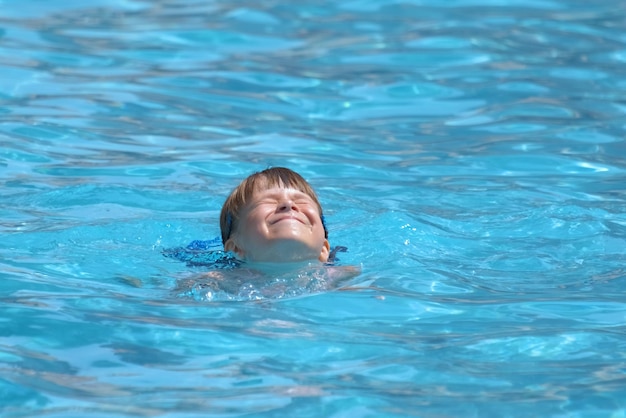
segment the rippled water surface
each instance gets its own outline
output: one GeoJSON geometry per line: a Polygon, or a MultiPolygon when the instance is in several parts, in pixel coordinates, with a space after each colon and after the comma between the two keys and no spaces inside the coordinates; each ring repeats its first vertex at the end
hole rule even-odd
{"type": "Polygon", "coordinates": [[[94,0],[88,1],[0,0],[0,411],[6,417],[165,417],[254,415],[272,417],[483,417],[488,416],[623,417],[626,413],[626,143],[626,7],[623,2],[568,0],[368,0],[328,1],[94,0]],[[164,255],[163,251],[219,236],[218,213],[227,194],[245,175],[278,164],[296,169],[315,186],[325,209],[332,245],[346,246],[341,263],[362,266],[362,274],[340,290],[296,292],[297,296],[256,301],[205,301],[176,293],[179,281],[207,270],[164,255]]]}

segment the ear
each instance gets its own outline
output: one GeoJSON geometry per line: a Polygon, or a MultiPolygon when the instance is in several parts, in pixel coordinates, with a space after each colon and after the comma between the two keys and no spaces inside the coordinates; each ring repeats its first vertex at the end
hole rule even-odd
{"type": "Polygon", "coordinates": [[[237,254],[238,256],[243,258],[244,254],[243,250],[236,244],[234,237],[230,237],[225,243],[224,246],[224,250],[228,252],[232,252],[237,254]]]}
{"type": "Polygon", "coordinates": [[[325,240],[319,257],[319,261],[323,262],[327,262],[330,254],[330,245],[328,240],[325,240]]]}

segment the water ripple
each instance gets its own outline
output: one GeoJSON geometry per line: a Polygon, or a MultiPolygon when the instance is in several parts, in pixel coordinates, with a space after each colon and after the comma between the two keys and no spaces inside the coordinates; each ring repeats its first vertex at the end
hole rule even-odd
{"type": "Polygon", "coordinates": [[[624,113],[626,42],[622,4],[608,1],[484,0],[351,0],[344,2],[260,2],[97,0],[56,2],[0,0],[0,281],[1,285],[0,400],[7,416],[94,414],[136,416],[210,413],[223,416],[250,413],[291,416],[402,416],[417,410],[422,416],[576,416],[592,411],[605,416],[624,415],[623,353],[626,217],[624,113]],[[332,245],[348,246],[341,263],[363,265],[362,276],[343,288],[290,298],[232,302],[176,297],[173,291],[182,278],[207,272],[163,256],[161,250],[219,236],[218,217],[223,200],[242,177],[271,165],[290,165],[312,181],[324,205],[332,245]]]}

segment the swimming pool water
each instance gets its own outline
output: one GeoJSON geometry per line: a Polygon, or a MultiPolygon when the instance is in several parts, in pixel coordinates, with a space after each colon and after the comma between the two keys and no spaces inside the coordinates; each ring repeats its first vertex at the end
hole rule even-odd
{"type": "Polygon", "coordinates": [[[8,417],[190,417],[195,416],[418,417],[623,417],[626,413],[626,176],[626,70],[625,5],[614,1],[544,0],[425,0],[275,1],[111,0],[83,1],[0,0],[0,415],[8,417]],[[280,164],[298,170],[318,191],[326,214],[331,244],[349,247],[340,257],[343,264],[362,265],[363,273],[345,290],[306,293],[294,298],[241,302],[206,302],[176,295],[177,280],[205,271],[163,255],[163,251],[219,236],[218,215],[224,199],[238,181],[252,172],[280,164]]]}

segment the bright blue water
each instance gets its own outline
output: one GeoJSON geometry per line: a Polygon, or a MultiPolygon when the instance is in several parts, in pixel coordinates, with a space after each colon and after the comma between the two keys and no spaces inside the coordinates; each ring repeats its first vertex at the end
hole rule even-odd
{"type": "Polygon", "coordinates": [[[89,417],[293,416],[304,417],[482,417],[489,416],[620,417],[626,416],[626,142],[626,30],[624,3],[610,0],[449,0],[260,1],[160,0],[0,0],[0,405],[2,416],[89,417]],[[201,302],[174,294],[177,280],[203,271],[162,255],[163,250],[218,236],[217,216],[224,198],[241,178],[268,165],[286,165],[299,171],[317,188],[327,215],[331,244],[350,248],[341,258],[345,264],[363,264],[359,290],[325,292],[262,302],[201,302]]]}

